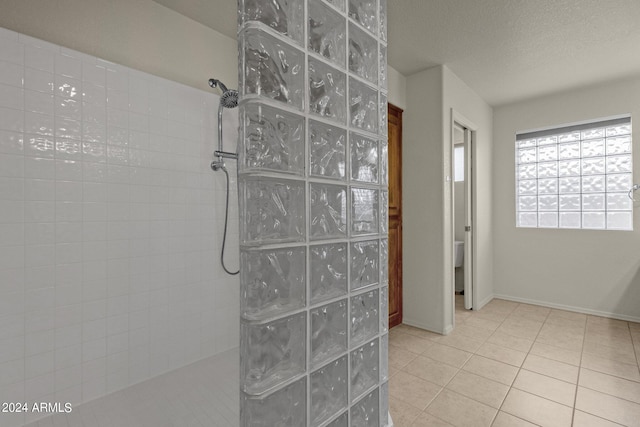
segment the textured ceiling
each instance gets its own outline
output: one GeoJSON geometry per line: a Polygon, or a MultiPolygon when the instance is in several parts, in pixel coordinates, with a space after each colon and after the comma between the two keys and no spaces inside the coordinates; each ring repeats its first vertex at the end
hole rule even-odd
{"type": "MultiPolygon", "coordinates": [[[[388,0],[388,63],[405,76],[439,64],[446,65],[491,105],[499,105],[556,91],[587,85],[640,73],[640,0],[388,0]]],[[[236,35],[236,0],[153,0],[180,13],[231,37],[236,35]]]]}
{"type": "Polygon", "coordinates": [[[497,105],[556,91],[640,73],[640,1],[636,0],[388,0],[389,38],[388,58],[391,65],[406,76],[437,64],[445,64],[491,105],[497,105]]]}

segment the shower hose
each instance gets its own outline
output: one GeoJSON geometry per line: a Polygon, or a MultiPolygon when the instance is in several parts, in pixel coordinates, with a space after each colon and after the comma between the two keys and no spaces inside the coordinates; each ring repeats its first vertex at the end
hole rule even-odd
{"type": "Polygon", "coordinates": [[[229,198],[230,186],[229,182],[230,180],[228,172],[225,166],[220,167],[224,171],[226,178],[226,198],[225,215],[223,236],[222,247],[220,258],[221,264],[223,268],[226,273],[231,275],[235,275],[239,274],[240,270],[233,272],[228,269],[225,264],[224,257],[226,242],[228,224],[229,202],[229,198]]]}

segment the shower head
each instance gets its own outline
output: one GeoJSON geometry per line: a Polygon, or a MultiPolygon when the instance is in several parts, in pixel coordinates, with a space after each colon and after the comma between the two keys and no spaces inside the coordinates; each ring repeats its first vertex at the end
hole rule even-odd
{"type": "Polygon", "coordinates": [[[228,108],[233,108],[237,107],[238,103],[238,94],[237,90],[229,89],[220,81],[212,78],[213,79],[209,79],[209,83],[210,87],[214,88],[219,87],[223,92],[220,99],[220,103],[223,107],[228,108]]]}
{"type": "Polygon", "coordinates": [[[238,94],[237,90],[226,90],[228,91],[224,91],[222,95],[221,94],[220,102],[225,108],[229,109],[237,107],[238,103],[238,94]]]}

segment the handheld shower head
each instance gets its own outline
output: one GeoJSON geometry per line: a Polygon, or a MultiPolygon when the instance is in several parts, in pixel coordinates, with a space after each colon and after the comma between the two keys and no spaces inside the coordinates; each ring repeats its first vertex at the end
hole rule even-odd
{"type": "Polygon", "coordinates": [[[221,96],[220,101],[221,105],[228,109],[230,109],[234,108],[238,106],[238,94],[237,90],[226,90],[221,96]]]}
{"type": "Polygon", "coordinates": [[[220,98],[220,105],[228,109],[237,107],[238,103],[238,94],[237,90],[228,89],[221,81],[211,78],[213,79],[209,79],[209,83],[210,87],[214,88],[219,87],[223,92],[220,98]]]}

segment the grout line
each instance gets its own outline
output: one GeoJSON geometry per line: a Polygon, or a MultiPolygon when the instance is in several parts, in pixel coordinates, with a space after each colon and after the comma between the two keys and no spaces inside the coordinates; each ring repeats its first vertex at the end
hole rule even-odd
{"type": "MultiPolygon", "coordinates": [[[[583,411],[580,411],[590,416],[598,419],[610,424],[617,426],[626,427],[618,423],[602,417],[598,415],[595,415],[591,413],[583,411]]],[[[579,426],[574,426],[577,427],[581,427],[579,426]]],[[[574,412],[575,414],[575,409],[574,412]]]]}
{"type": "MultiPolygon", "coordinates": [[[[457,370],[456,372],[451,378],[445,385],[440,387],[440,389],[429,403],[422,412],[426,412],[427,408],[439,397],[442,392],[460,372],[464,366],[468,361],[471,357],[469,357],[457,370]]],[[[438,417],[433,416],[435,415],[430,414],[428,414],[435,417],[436,418],[441,419],[438,417]]],[[[454,306],[454,316],[455,314],[455,304],[454,306]]],[[[440,344],[434,341],[431,341],[437,344],[440,344]]],[[[432,359],[427,356],[424,356],[430,359],[432,359]]],[[[455,303],[455,296],[454,298],[454,305],[455,303]]],[[[454,348],[456,347],[446,346],[449,347],[454,348]]],[[[460,323],[463,324],[464,322],[460,323]]],[[[471,353],[474,354],[476,353],[471,353]]]]}
{"type": "Polygon", "coordinates": [[[578,375],[576,379],[576,382],[574,396],[573,407],[571,419],[571,425],[573,426],[575,418],[576,405],[579,386],[580,375],[582,368],[582,360],[584,353],[584,349],[586,341],[587,326],[588,320],[588,315],[585,317],[583,330],[582,343],[579,366],[578,367],[578,375]]]}
{"type": "Polygon", "coordinates": [[[631,333],[631,327],[630,322],[627,322],[627,325],[629,333],[631,337],[631,343],[634,353],[636,360],[636,364],[640,372],[640,355],[639,355],[637,350],[636,349],[635,341],[633,333],[631,333]]]}
{"type": "MultiPolygon", "coordinates": [[[[498,410],[492,421],[492,425],[493,424],[498,415],[501,411],[505,401],[512,389],[514,389],[513,385],[523,368],[522,367],[527,359],[529,354],[530,348],[522,363],[518,369],[516,375],[513,380],[505,397],[502,401],[498,410]]],[[[548,319],[551,312],[550,308],[538,332],[533,340],[533,343],[531,347],[533,347],[544,325],[548,319]]],[[[521,305],[520,303],[508,314],[511,315],[521,305]]],[[[502,325],[507,318],[505,318],[501,324],[502,325]]],[[[528,422],[532,421],[526,420],[528,422]]]]}
{"type": "MultiPolygon", "coordinates": [[[[23,257],[22,273],[26,280],[28,267],[27,268],[28,246],[27,236],[26,207],[27,203],[26,192],[26,185],[27,181],[26,174],[26,156],[25,154],[27,142],[26,133],[26,97],[27,93],[24,89],[24,83],[26,72],[26,59],[25,44],[21,42],[20,46],[24,63],[20,66],[22,81],[21,85],[22,93],[22,131],[18,133],[21,135],[22,143],[21,160],[23,164],[22,180],[23,186],[22,211],[23,235],[22,247],[23,257]]],[[[21,318],[22,330],[22,341],[23,353],[22,358],[24,362],[22,370],[22,377],[21,396],[26,402],[27,397],[26,393],[27,373],[26,365],[27,355],[27,320],[26,303],[27,297],[26,286],[21,287],[23,309],[21,318]]],[[[26,414],[21,414],[22,424],[27,422],[26,414]]],[[[54,369],[55,367],[55,328],[54,330],[54,369]]],[[[54,161],[54,192],[55,190],[55,159],[54,161]]],[[[54,391],[55,389],[55,371],[54,373],[54,391]]],[[[55,280],[54,282],[54,299],[55,297],[55,280]]],[[[55,309],[54,311],[54,325],[55,323],[55,309]]],[[[54,228],[55,226],[55,215],[54,217],[54,228]]]]}
{"type": "MultiPolygon", "coordinates": [[[[587,386],[580,386],[582,387],[596,392],[602,394],[613,397],[617,399],[626,401],[632,403],[636,405],[640,405],[637,401],[630,400],[624,397],[622,397],[594,388],[587,386]]],[[[629,380],[624,378],[616,377],[614,378],[624,380],[631,382],[635,382],[633,380],[629,380]]],[[[601,373],[597,371],[591,371],[594,372],[604,375],[609,375],[607,374],[601,373]]],[[[589,370],[591,370],[587,368],[583,369],[589,370]]],[[[614,421],[608,420],[609,421],[613,422],[614,421]]],[[[595,414],[590,414],[593,415],[595,414]]]]}
{"type": "MultiPolygon", "coordinates": [[[[456,372],[446,384],[440,388],[440,389],[422,412],[426,412],[426,410],[437,398],[442,392],[453,380],[463,369],[472,357],[477,354],[477,350],[491,337],[504,322],[508,316],[508,314],[500,323],[500,324],[492,333],[492,334],[487,337],[477,349],[471,352],[459,349],[448,345],[433,341],[432,342],[450,347],[460,351],[464,351],[472,355],[458,368],[456,372]]],[[[500,409],[498,408],[492,420],[492,424],[495,420],[495,419],[500,411],[500,409]]],[[[489,406],[482,402],[480,402],[467,396],[463,395],[465,397],[487,406],[489,406]]],[[[460,325],[464,325],[467,319],[463,320],[465,321],[460,322],[460,325]]],[[[515,308],[509,313],[511,314],[515,308]]],[[[519,302],[516,308],[520,305],[519,302]]],[[[455,296],[454,298],[454,304],[455,302],[455,296]]],[[[471,313],[472,316],[475,313],[471,313]]],[[[472,324],[468,326],[473,326],[472,324]]],[[[496,409],[495,407],[491,409],[496,409]]],[[[479,355],[477,356],[484,357],[479,355]]],[[[432,414],[428,414],[432,416],[432,414]]]]}
{"type": "MultiPolygon", "coordinates": [[[[574,385],[575,387],[574,398],[573,405],[571,406],[557,402],[548,398],[549,397],[542,396],[534,393],[530,393],[536,396],[555,403],[568,407],[572,408],[572,425],[575,417],[578,386],[579,380],[582,367],[582,359],[584,354],[584,350],[586,343],[586,337],[587,323],[588,317],[586,317],[582,323],[582,347],[580,351],[580,362],[577,367],[578,369],[578,376],[576,380],[575,384],[547,375],[538,373],[538,375],[542,375],[546,377],[565,382],[565,383],[574,385]]],[[[448,381],[446,385],[442,386],[439,386],[440,388],[433,398],[422,412],[425,413],[427,409],[435,400],[442,392],[443,389],[447,387],[450,383],[459,373],[469,361],[471,357],[457,370],[455,375],[448,381]]],[[[533,344],[526,353],[526,358],[530,355],[531,349],[536,342],[539,337],[543,327],[548,324],[551,325],[548,321],[552,312],[553,311],[549,310],[538,332],[533,340],[533,344]]],[[[396,332],[406,335],[410,336],[415,339],[423,339],[427,341],[431,341],[430,339],[421,337],[417,335],[412,334],[403,330],[399,330],[396,332]]],[[[515,380],[521,371],[525,370],[522,365],[518,368],[518,372],[512,383],[509,387],[507,394],[513,389],[520,390],[513,386],[515,380]]],[[[637,364],[639,362],[640,355],[634,345],[634,352],[636,359],[637,364]]],[[[494,422],[497,416],[501,410],[504,403],[504,399],[501,404],[496,413],[492,422],[494,422]]],[[[503,321],[499,323],[502,325],[513,312],[515,308],[503,319],[503,321]]],[[[486,342],[495,334],[500,326],[494,331],[488,338],[483,341],[486,342]]],[[[477,354],[477,350],[469,353],[473,355],[477,354]]],[[[407,366],[404,367],[399,370],[405,373],[409,374],[403,369],[407,366]]],[[[627,321],[627,327],[630,333],[630,325],[627,321]]],[[[522,419],[521,417],[516,416],[512,414],[508,414],[517,418],[522,419]]],[[[635,342],[632,334],[632,346],[634,342],[635,342]]],[[[430,357],[422,353],[420,353],[424,357],[430,357]]],[[[515,307],[517,308],[521,304],[519,304],[515,307]]],[[[628,399],[621,398],[619,399],[626,400],[628,399]]],[[[401,350],[408,351],[403,348],[401,350]]],[[[431,383],[431,381],[423,380],[431,383]]],[[[464,321],[459,324],[464,324],[464,321]]],[[[478,402],[476,399],[471,399],[478,402]]],[[[608,394],[608,393],[601,392],[601,393],[608,394]]],[[[483,357],[485,356],[477,355],[479,356],[483,357]]],[[[459,351],[460,349],[455,348],[459,351]]],[[[566,363],[559,361],[557,362],[566,363]]],[[[539,357],[544,357],[543,355],[539,357]]],[[[494,360],[496,359],[488,358],[494,360]]],[[[568,365],[575,366],[570,364],[568,365]]],[[[430,416],[434,415],[429,414],[430,416]]],[[[410,353],[414,353],[410,351],[410,353]]],[[[505,398],[506,401],[506,395],[505,398]]]]}
{"type": "MultiPolygon", "coordinates": [[[[520,367],[509,388],[498,408],[495,415],[492,420],[491,424],[493,425],[498,416],[505,401],[512,388],[513,384],[513,383],[517,377],[520,371],[521,367],[520,367]]],[[[518,303],[514,308],[514,309],[510,311],[508,315],[507,315],[496,329],[489,338],[494,335],[497,330],[502,326],[507,319],[521,304],[522,303],[518,303]]],[[[528,351],[526,356],[522,363],[523,364],[526,359],[527,355],[528,357],[528,351]]]]}

